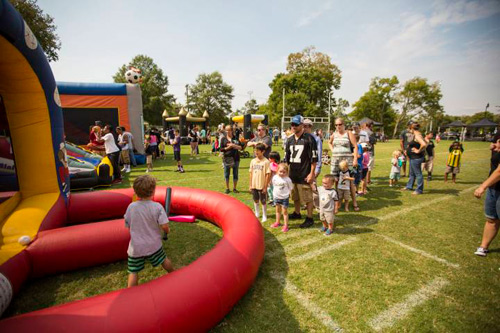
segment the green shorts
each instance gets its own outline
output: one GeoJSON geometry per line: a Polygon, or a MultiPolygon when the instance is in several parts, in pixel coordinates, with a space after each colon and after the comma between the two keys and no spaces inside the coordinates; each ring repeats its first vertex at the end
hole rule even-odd
{"type": "Polygon", "coordinates": [[[139,272],[144,269],[145,265],[145,261],[148,260],[153,267],[155,267],[163,263],[166,258],[166,254],[162,246],[161,248],[152,254],[147,256],[134,258],[129,256],[128,259],[128,272],[134,274],[139,272]]]}

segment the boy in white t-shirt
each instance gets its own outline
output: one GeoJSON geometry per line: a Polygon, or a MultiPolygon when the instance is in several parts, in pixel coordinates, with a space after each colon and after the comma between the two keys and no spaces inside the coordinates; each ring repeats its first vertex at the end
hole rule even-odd
{"type": "Polygon", "coordinates": [[[397,186],[398,182],[400,178],[400,174],[402,162],[400,162],[401,153],[399,150],[395,150],[392,155],[391,163],[391,167],[389,185],[390,187],[395,186],[397,186]]]}
{"type": "Polygon", "coordinates": [[[118,143],[121,148],[120,156],[121,160],[122,161],[124,166],[122,170],[120,171],[124,172],[129,173],[131,172],[130,167],[129,143],[129,139],[128,136],[124,135],[123,129],[121,127],[117,127],[116,130],[117,135],[118,133],[118,143]]]}
{"type": "Polygon", "coordinates": [[[329,236],[333,233],[334,227],[334,217],[336,209],[336,201],[338,201],[338,196],[337,192],[333,187],[335,176],[331,174],[328,174],[323,177],[322,182],[322,186],[317,187],[318,191],[319,199],[320,219],[323,225],[320,229],[321,232],[325,232],[325,236],[329,236]]]}
{"type": "Polygon", "coordinates": [[[338,198],[337,207],[335,212],[337,214],[343,199],[345,203],[345,211],[348,212],[349,210],[349,201],[351,197],[351,182],[355,180],[352,173],[349,169],[347,160],[342,160],[339,164],[339,180],[337,190],[338,188],[338,198]]]}
{"type": "Polygon", "coordinates": [[[128,256],[128,288],[138,284],[138,273],[144,268],[146,260],[154,267],[161,265],[168,273],[175,271],[163,248],[161,228],[167,235],[170,230],[168,224],[169,221],[165,211],[161,204],[152,201],[156,186],[156,179],[146,174],[134,179],[133,188],[138,200],[129,205],[124,216],[125,220],[125,225],[130,231],[130,240],[127,252],[128,256]]]}

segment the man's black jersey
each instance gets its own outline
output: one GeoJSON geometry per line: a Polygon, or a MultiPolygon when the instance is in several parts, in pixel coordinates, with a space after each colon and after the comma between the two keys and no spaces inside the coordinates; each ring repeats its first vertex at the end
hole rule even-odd
{"type": "Polygon", "coordinates": [[[288,165],[289,163],[289,176],[293,183],[298,184],[305,184],[307,183],[305,179],[311,172],[311,167],[312,163],[317,163],[318,158],[317,145],[313,136],[304,132],[297,140],[294,134],[287,139],[286,145],[285,160],[288,165]]]}

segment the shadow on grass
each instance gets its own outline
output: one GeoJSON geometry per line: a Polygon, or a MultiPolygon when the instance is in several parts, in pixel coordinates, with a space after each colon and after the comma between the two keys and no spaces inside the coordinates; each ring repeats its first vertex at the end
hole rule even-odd
{"type": "MultiPolygon", "coordinates": [[[[268,259],[264,258],[257,277],[253,285],[247,293],[236,305],[220,324],[212,329],[211,332],[296,332],[301,331],[299,324],[292,313],[289,309],[289,302],[285,302],[284,295],[285,280],[289,270],[285,255],[281,255],[268,259]]],[[[266,252],[273,252],[284,253],[284,249],[274,234],[266,229],[263,229],[266,241],[266,252]]]]}

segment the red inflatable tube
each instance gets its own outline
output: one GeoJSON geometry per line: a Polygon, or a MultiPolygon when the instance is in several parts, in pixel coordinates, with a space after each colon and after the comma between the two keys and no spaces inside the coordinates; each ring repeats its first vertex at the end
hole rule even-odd
{"type": "Polygon", "coordinates": [[[177,222],[182,223],[193,223],[197,220],[196,219],[194,216],[184,215],[179,215],[175,216],[169,216],[169,221],[177,222]]]}
{"type": "MultiPolygon", "coordinates": [[[[181,332],[198,332],[207,331],[218,323],[247,291],[255,279],[264,254],[264,240],[262,228],[251,210],[236,199],[214,192],[184,188],[172,188],[171,212],[187,214],[209,221],[221,227],[224,233],[222,240],[210,251],[188,266],[150,282],[134,287],[6,319],[0,322],[0,332],[21,331],[36,328],[36,332],[58,332],[62,331],[81,332],[181,332]]],[[[37,276],[68,269],[68,260],[87,253],[93,246],[101,249],[90,253],[96,264],[101,256],[108,256],[105,260],[114,260],[113,255],[122,259],[127,249],[120,249],[126,242],[124,234],[116,229],[124,222],[119,220],[43,232],[28,249],[33,262],[33,275],[37,276]],[[86,227],[90,230],[75,242],[74,237],[86,227]],[[108,254],[104,254],[104,247],[112,247],[108,254]],[[43,267],[53,260],[50,268],[43,267]],[[65,240],[64,231],[68,236],[65,240]]],[[[154,199],[165,200],[165,188],[158,188],[154,199]]],[[[111,201],[126,194],[122,191],[110,196],[111,201]]],[[[124,202],[123,197],[116,202],[124,202]]],[[[93,219],[99,217],[91,214],[93,219]]]]}

